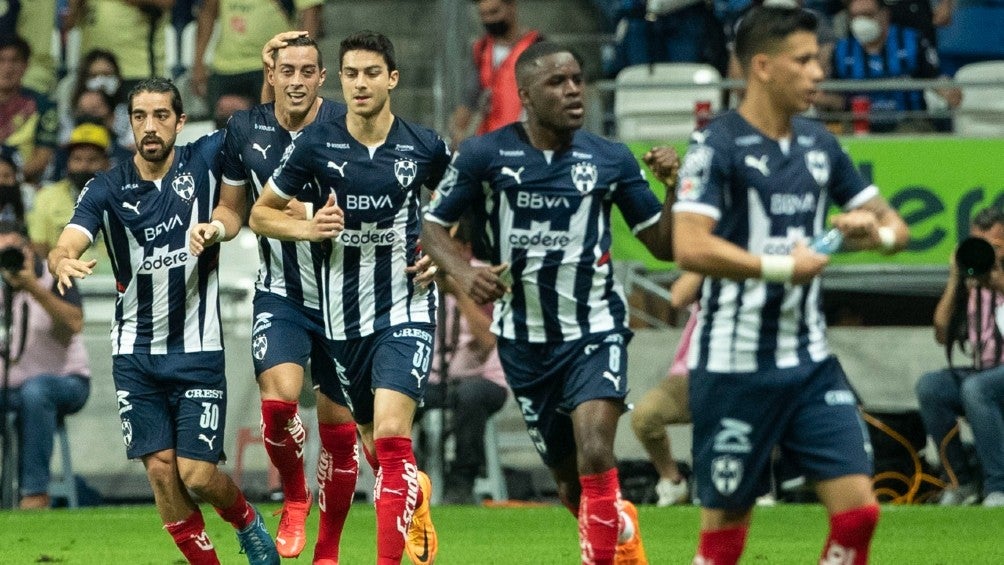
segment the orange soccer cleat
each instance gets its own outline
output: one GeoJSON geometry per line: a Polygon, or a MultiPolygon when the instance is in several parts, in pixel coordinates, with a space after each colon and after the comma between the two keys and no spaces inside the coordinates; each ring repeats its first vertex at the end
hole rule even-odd
{"type": "Polygon", "coordinates": [[[308,491],[308,497],[306,501],[285,501],[281,510],[277,511],[276,515],[281,512],[281,517],[275,541],[279,555],[285,558],[297,558],[305,547],[306,542],[305,523],[312,505],[312,496],[308,491]]]}
{"type": "Polygon", "coordinates": [[[415,510],[405,547],[407,553],[414,565],[430,565],[434,563],[438,548],[438,541],[436,532],[431,519],[430,506],[432,491],[431,481],[426,473],[419,471],[418,476],[419,486],[423,495],[423,501],[415,510]]]}
{"type": "Polygon", "coordinates": [[[648,561],[646,556],[641,537],[640,525],[637,510],[633,503],[626,500],[621,500],[621,510],[630,520],[633,527],[633,534],[630,539],[617,545],[614,563],[616,565],[648,565],[648,561]]]}

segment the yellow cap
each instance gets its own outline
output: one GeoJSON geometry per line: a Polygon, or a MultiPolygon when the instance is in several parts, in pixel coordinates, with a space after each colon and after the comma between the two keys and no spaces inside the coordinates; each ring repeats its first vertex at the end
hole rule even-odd
{"type": "Polygon", "coordinates": [[[103,151],[107,151],[111,142],[111,137],[106,127],[96,124],[84,123],[74,128],[71,133],[67,146],[70,150],[79,145],[89,145],[97,147],[103,151]]]}

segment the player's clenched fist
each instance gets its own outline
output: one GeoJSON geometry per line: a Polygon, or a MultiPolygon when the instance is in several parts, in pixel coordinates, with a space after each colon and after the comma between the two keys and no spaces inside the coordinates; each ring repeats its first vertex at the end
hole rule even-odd
{"type": "Polygon", "coordinates": [[[807,284],[811,282],[813,278],[820,274],[828,264],[830,259],[828,255],[817,253],[803,243],[799,243],[792,250],[791,256],[794,258],[794,266],[791,279],[793,284],[807,284]]]}
{"type": "Polygon", "coordinates": [[[309,228],[308,235],[305,239],[316,242],[337,237],[344,229],[344,212],[338,205],[333,192],[323,207],[316,211],[314,215],[309,221],[309,228]]]}
{"type": "Polygon", "coordinates": [[[661,146],[652,148],[643,156],[643,160],[659,181],[667,186],[671,187],[675,186],[680,165],[680,161],[678,153],[674,147],[661,146]]]}

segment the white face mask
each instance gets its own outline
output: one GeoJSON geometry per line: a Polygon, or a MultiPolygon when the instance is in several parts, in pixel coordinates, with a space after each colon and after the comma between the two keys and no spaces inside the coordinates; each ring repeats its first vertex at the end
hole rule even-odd
{"type": "Polygon", "coordinates": [[[92,77],[87,80],[86,85],[87,88],[93,90],[102,90],[111,96],[115,95],[120,85],[118,77],[111,75],[98,75],[92,77]]]}
{"type": "Polygon", "coordinates": [[[798,0],[764,0],[763,5],[765,7],[783,8],[792,9],[801,7],[798,0]]]}
{"type": "Polygon", "coordinates": [[[851,33],[861,44],[866,45],[872,43],[880,37],[881,33],[881,24],[874,18],[866,16],[857,16],[852,19],[850,25],[851,33]]]}

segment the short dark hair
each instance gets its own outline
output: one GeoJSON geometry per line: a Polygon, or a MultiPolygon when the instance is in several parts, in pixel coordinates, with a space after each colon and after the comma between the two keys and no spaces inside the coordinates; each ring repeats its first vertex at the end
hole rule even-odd
{"type": "Polygon", "coordinates": [[[27,62],[31,55],[31,48],[28,42],[22,37],[16,34],[2,34],[0,37],[0,50],[9,48],[13,48],[16,50],[19,57],[23,62],[27,62]]]}
{"type": "Polygon", "coordinates": [[[170,93],[172,98],[171,105],[176,115],[180,116],[184,113],[181,96],[177,88],[170,79],[163,77],[153,77],[141,81],[133,87],[128,96],[128,110],[131,115],[133,108],[133,101],[136,95],[143,92],[160,93],[170,93]]]}
{"type": "Polygon", "coordinates": [[[759,53],[774,53],[790,34],[801,31],[816,33],[819,21],[812,13],[799,8],[760,7],[749,11],[741,20],[736,31],[735,48],[736,57],[743,68],[747,68],[753,56],[759,53]]]}
{"type": "Polygon", "coordinates": [[[996,225],[1000,225],[1004,226],[1004,210],[996,206],[990,206],[979,211],[973,218],[971,222],[971,226],[983,231],[987,231],[991,229],[996,225]]]}
{"type": "MultiPolygon", "coordinates": [[[[302,35],[290,40],[286,41],[285,47],[295,47],[302,46],[313,47],[317,53],[318,68],[324,69],[322,52],[316,41],[308,36],[302,35]]],[[[277,59],[279,49],[273,50],[271,56],[274,63],[277,59]]]]}
{"type": "Polygon", "coordinates": [[[339,64],[339,68],[341,68],[345,54],[349,51],[356,50],[364,50],[378,53],[382,56],[388,68],[388,73],[397,70],[394,46],[389,38],[377,32],[367,30],[363,30],[355,33],[347,37],[340,42],[339,64]]]}
{"type": "Polygon", "coordinates": [[[548,41],[542,41],[533,44],[521,53],[515,64],[515,74],[517,79],[517,83],[520,88],[525,87],[529,76],[535,68],[537,61],[541,58],[559,53],[569,53],[582,66],[582,60],[575,51],[562,45],[548,41]]]}

